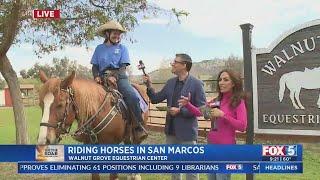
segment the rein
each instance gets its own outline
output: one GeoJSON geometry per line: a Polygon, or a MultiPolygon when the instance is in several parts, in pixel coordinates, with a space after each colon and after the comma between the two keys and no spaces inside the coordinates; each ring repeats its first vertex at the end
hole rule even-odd
{"type": "Polygon", "coordinates": [[[76,103],[74,95],[74,92],[72,88],[68,87],[67,89],[60,89],[63,91],[67,93],[69,97],[66,103],[63,120],[58,122],[57,124],[44,123],[40,123],[40,126],[44,126],[49,127],[60,130],[61,134],[57,138],[59,143],[62,138],[67,136],[76,137],[84,134],[89,136],[91,143],[96,144],[98,143],[97,135],[110,124],[113,119],[120,111],[119,103],[123,102],[122,96],[120,92],[114,89],[108,89],[106,94],[102,103],[95,114],[85,121],[85,123],[78,128],[74,133],[70,134],[71,125],[66,126],[68,125],[66,123],[67,117],[69,113],[69,106],[72,105],[72,106],[75,111],[75,118],[78,122],[79,118],[79,109],[76,103]],[[110,92],[112,95],[117,101],[115,104],[104,118],[99,122],[97,126],[93,127],[92,128],[92,123],[97,119],[97,115],[100,113],[107,102],[107,97],[110,92]]]}
{"type": "MultiPolygon", "coordinates": [[[[72,105],[72,106],[75,111],[75,119],[78,119],[79,115],[79,110],[75,101],[74,94],[74,90],[73,92],[72,88],[68,87],[67,89],[61,89],[61,91],[63,91],[67,93],[68,94],[68,98],[66,104],[64,112],[63,120],[58,122],[57,124],[43,123],[41,121],[40,126],[44,126],[49,127],[60,130],[61,134],[60,132],[61,135],[70,133],[71,125],[66,126],[68,125],[66,124],[67,118],[67,116],[69,112],[69,106],[72,105]]],[[[59,141],[62,139],[59,135],[58,140],[59,141]]]]}
{"type": "Polygon", "coordinates": [[[122,96],[120,92],[114,89],[110,89],[108,88],[103,102],[95,114],[88,119],[85,123],[74,132],[74,133],[70,135],[74,137],[83,135],[84,134],[89,136],[91,143],[96,144],[98,143],[98,139],[97,136],[101,131],[107,127],[118,113],[121,112],[119,104],[123,102],[122,96]],[[117,101],[115,104],[104,118],[94,127],[92,127],[92,123],[96,120],[96,117],[101,111],[105,105],[107,101],[107,97],[108,93],[111,93],[112,95],[117,101]]]}

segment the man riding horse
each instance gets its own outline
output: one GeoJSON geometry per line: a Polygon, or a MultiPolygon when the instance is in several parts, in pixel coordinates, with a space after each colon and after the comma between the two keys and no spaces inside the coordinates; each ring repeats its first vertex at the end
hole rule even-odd
{"type": "Polygon", "coordinates": [[[105,38],[104,42],[96,47],[93,55],[91,61],[92,67],[92,71],[95,81],[100,84],[108,85],[112,87],[117,88],[122,95],[125,102],[131,111],[136,122],[136,127],[134,127],[134,137],[138,142],[142,142],[148,135],[146,131],[143,127],[143,121],[142,112],[140,106],[140,101],[133,88],[130,83],[126,74],[126,67],[130,64],[130,60],[128,51],[126,47],[120,43],[122,33],[126,32],[125,28],[122,27],[122,25],[115,21],[110,21],[103,25],[98,28],[97,34],[105,38]]]}

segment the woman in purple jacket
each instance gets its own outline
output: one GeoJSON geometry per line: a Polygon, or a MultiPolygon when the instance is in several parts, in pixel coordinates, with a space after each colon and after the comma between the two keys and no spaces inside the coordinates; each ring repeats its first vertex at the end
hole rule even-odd
{"type": "MultiPolygon", "coordinates": [[[[219,73],[217,90],[219,93],[218,97],[207,103],[209,104],[214,101],[220,101],[220,107],[211,109],[211,121],[215,121],[216,127],[211,129],[208,135],[208,144],[236,144],[236,131],[245,131],[247,126],[247,112],[245,104],[245,95],[243,89],[243,84],[240,75],[231,70],[224,70],[219,73]]],[[[201,114],[200,110],[194,106],[188,101],[189,97],[182,97],[179,101],[180,105],[184,106],[194,113],[194,115],[200,116],[201,114]]],[[[227,180],[231,179],[230,174],[209,174],[208,179],[223,180],[227,180]]]]}

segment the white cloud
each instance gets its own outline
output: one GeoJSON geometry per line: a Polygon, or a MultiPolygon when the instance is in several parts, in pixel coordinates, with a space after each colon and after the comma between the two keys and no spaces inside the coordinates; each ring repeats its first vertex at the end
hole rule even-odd
{"type": "MultiPolygon", "coordinates": [[[[262,39],[264,39],[263,35],[268,34],[269,37],[271,33],[276,35],[306,21],[311,21],[320,16],[320,1],[316,0],[311,0],[307,1],[303,0],[283,0],[279,1],[261,0],[244,0],[240,1],[226,0],[222,1],[218,0],[200,0],[202,1],[186,0],[173,1],[171,0],[155,1],[160,7],[167,9],[174,7],[178,9],[182,9],[187,11],[191,14],[183,21],[181,25],[185,30],[198,36],[218,38],[228,41],[241,40],[241,30],[239,25],[245,23],[250,23],[254,25],[254,32],[262,39]]],[[[266,40],[261,40],[265,43],[266,40]]]]}
{"type": "Polygon", "coordinates": [[[154,24],[163,25],[167,25],[169,24],[169,20],[168,19],[160,18],[150,18],[148,19],[143,19],[141,22],[141,24],[154,24]]]}
{"type": "Polygon", "coordinates": [[[89,48],[88,51],[84,46],[82,47],[75,47],[67,46],[62,50],[50,53],[51,54],[42,55],[42,58],[38,58],[33,52],[35,47],[29,44],[23,43],[22,45],[16,46],[9,50],[8,55],[8,57],[11,62],[13,67],[18,74],[20,70],[24,69],[28,69],[32,67],[36,62],[38,62],[43,65],[46,64],[52,64],[52,59],[55,58],[61,58],[66,57],[71,60],[76,60],[77,63],[88,67],[91,67],[90,62],[93,52],[93,48],[89,48]]]}
{"type": "Polygon", "coordinates": [[[137,67],[139,63],[139,60],[142,60],[145,65],[146,69],[145,68],[147,74],[159,68],[163,60],[166,60],[171,58],[173,57],[168,57],[162,54],[160,54],[156,52],[140,52],[136,49],[132,48],[130,51],[131,64],[133,72],[133,74],[138,75],[142,75],[142,73],[140,69],[139,71],[137,67]]]}
{"type": "Polygon", "coordinates": [[[48,61],[51,61],[53,57],[61,58],[66,57],[70,59],[71,60],[76,60],[78,64],[80,64],[86,66],[90,66],[91,57],[92,57],[94,49],[93,48],[89,48],[88,51],[84,46],[82,47],[76,47],[66,46],[62,51],[58,51],[50,54],[49,57],[42,58],[48,61]]]}

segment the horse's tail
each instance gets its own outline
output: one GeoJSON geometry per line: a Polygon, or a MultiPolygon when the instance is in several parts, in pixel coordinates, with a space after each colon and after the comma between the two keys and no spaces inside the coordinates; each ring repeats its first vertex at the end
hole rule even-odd
{"type": "Polygon", "coordinates": [[[279,101],[282,102],[284,95],[286,84],[286,76],[284,75],[283,74],[279,81],[279,101]]]}

